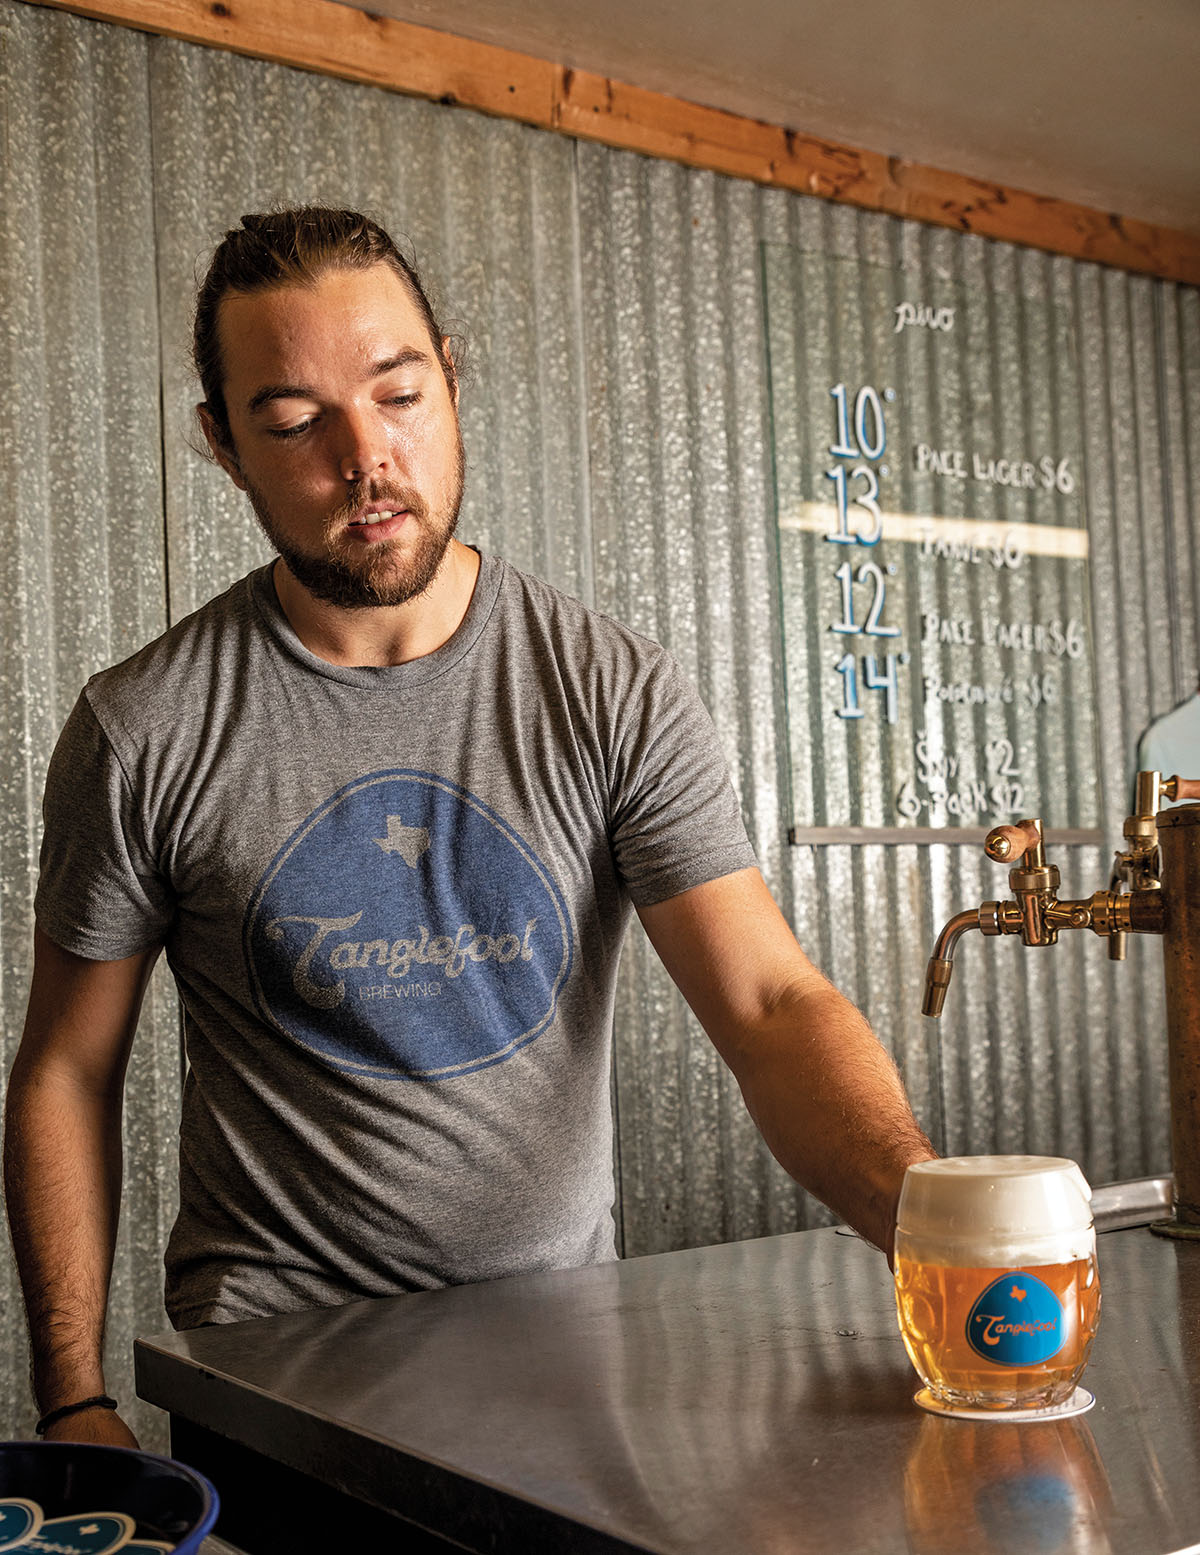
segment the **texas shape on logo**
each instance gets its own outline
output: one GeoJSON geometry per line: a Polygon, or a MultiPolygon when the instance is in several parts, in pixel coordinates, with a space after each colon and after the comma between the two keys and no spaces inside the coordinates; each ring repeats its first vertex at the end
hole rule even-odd
{"type": "Polygon", "coordinates": [[[372,839],[385,854],[399,855],[410,868],[415,868],[422,856],[428,852],[430,845],[428,828],[407,826],[399,815],[387,815],[387,836],[372,839]]]}

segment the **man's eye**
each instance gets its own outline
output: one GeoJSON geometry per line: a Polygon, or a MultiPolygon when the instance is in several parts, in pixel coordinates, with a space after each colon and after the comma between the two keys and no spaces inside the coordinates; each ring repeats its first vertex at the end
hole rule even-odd
{"type": "Polygon", "coordinates": [[[308,430],[314,424],[311,419],[286,428],[267,428],[268,432],[272,437],[280,439],[288,439],[297,437],[308,430]]]}
{"type": "Polygon", "coordinates": [[[410,406],[416,404],[420,398],[420,394],[416,392],[388,397],[388,403],[399,406],[410,406]]]}

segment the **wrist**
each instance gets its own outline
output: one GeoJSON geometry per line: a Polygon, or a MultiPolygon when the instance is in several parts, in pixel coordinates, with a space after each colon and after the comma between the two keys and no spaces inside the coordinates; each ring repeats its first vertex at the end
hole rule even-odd
{"type": "Polygon", "coordinates": [[[102,1410],[117,1411],[118,1401],[107,1394],[100,1393],[62,1404],[44,1414],[38,1421],[35,1427],[35,1434],[41,1438],[53,1426],[66,1419],[94,1410],[102,1410]]]}
{"type": "Polygon", "coordinates": [[[99,1353],[90,1344],[61,1344],[52,1351],[48,1346],[34,1349],[32,1369],[33,1395],[40,1413],[44,1416],[60,1406],[86,1398],[105,1395],[107,1391],[103,1363],[99,1353]]]}

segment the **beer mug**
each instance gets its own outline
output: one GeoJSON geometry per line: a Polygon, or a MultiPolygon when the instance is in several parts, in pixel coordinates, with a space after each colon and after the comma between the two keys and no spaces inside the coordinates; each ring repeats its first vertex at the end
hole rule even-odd
{"type": "Polygon", "coordinates": [[[1098,1323],[1100,1295],[1090,1189],[1078,1165],[1066,1159],[1023,1156],[981,1156],[927,1161],[908,1168],[900,1195],[895,1243],[895,1287],[899,1326],[910,1359],[925,1385],[915,1401],[940,1411],[1009,1411],[1067,1406],[1083,1373],[1098,1323]]]}

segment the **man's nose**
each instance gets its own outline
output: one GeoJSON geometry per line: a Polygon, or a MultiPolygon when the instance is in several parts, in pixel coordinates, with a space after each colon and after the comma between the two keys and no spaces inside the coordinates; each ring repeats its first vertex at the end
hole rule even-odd
{"type": "Polygon", "coordinates": [[[343,419],[342,446],[339,454],[341,475],[348,482],[362,481],[388,467],[390,458],[385,430],[376,418],[368,413],[348,412],[343,419]]]}

